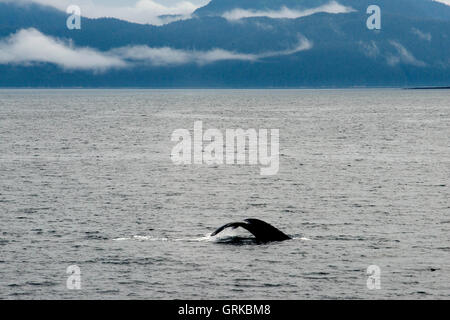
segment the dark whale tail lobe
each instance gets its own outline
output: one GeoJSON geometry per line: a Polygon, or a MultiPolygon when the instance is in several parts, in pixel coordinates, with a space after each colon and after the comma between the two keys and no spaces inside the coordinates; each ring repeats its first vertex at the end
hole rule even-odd
{"type": "Polygon", "coordinates": [[[256,241],[263,242],[284,241],[292,238],[281,231],[269,224],[261,220],[257,219],[246,219],[242,222],[234,222],[226,224],[215,231],[210,236],[214,236],[218,234],[224,230],[228,228],[237,229],[235,228],[241,227],[247,230],[255,236],[256,241]]]}

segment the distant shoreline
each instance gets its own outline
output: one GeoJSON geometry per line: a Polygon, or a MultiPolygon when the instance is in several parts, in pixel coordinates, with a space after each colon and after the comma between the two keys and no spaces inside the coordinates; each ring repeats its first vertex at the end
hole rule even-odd
{"type": "Polygon", "coordinates": [[[445,89],[450,89],[450,86],[445,86],[441,87],[421,87],[407,88],[410,90],[428,90],[445,89]]]}
{"type": "Polygon", "coordinates": [[[376,87],[363,87],[357,86],[359,87],[0,87],[0,90],[376,90],[380,89],[405,90],[446,90],[450,89],[450,86],[426,87],[382,87],[384,86],[376,87]]]}

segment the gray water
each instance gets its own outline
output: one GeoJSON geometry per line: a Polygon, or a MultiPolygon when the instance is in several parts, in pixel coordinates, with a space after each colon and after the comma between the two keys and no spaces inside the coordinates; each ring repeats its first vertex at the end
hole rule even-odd
{"type": "Polygon", "coordinates": [[[364,90],[172,90],[0,90],[0,298],[7,299],[183,299],[359,299],[450,298],[450,91],[364,90]],[[205,128],[280,128],[280,172],[274,176],[260,176],[258,166],[240,165],[209,166],[203,165],[175,166],[169,157],[174,144],[170,139],[172,132],[179,128],[193,130],[194,121],[202,120],[205,128]],[[206,236],[222,224],[251,217],[259,218],[271,223],[293,237],[291,241],[261,245],[249,244],[239,246],[214,242],[206,236]],[[76,264],[81,270],[81,290],[68,290],[66,268],[76,264]],[[381,290],[368,290],[366,269],[375,264],[381,269],[381,290]]]}

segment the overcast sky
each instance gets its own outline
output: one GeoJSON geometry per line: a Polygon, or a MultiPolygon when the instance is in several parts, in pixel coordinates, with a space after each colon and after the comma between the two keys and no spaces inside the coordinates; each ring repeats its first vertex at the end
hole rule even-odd
{"type": "MultiPolygon", "coordinates": [[[[136,3],[140,1],[136,0],[86,0],[88,1],[80,0],[74,0],[72,1],[75,5],[78,1],[79,2],[91,3],[104,6],[129,7],[135,6],[136,3]]],[[[152,0],[155,2],[161,4],[165,6],[172,6],[178,3],[183,2],[189,2],[197,6],[201,6],[211,1],[209,0],[152,0]]],[[[443,3],[450,5],[450,0],[434,0],[443,3]]],[[[36,0],[36,2],[44,2],[45,0],[42,1],[36,0]]],[[[52,2],[57,2],[57,0],[52,2]]]]}
{"type": "MultiPolygon", "coordinates": [[[[110,6],[132,6],[138,2],[137,0],[92,0],[87,2],[98,4],[110,6]]],[[[164,5],[172,5],[184,1],[182,0],[155,0],[153,1],[164,5]]],[[[187,0],[190,2],[196,5],[200,5],[209,2],[209,0],[187,0]]],[[[440,2],[446,3],[450,5],[450,0],[437,0],[440,2]]],[[[76,2],[78,1],[74,1],[72,2],[76,2]]]]}
{"type": "MultiPolygon", "coordinates": [[[[81,15],[88,18],[111,17],[138,23],[160,25],[173,21],[174,20],[161,19],[160,15],[179,15],[179,19],[185,19],[189,18],[191,13],[199,7],[204,6],[212,0],[16,0],[14,1],[35,2],[52,6],[65,11],[69,5],[78,5],[81,9],[81,15]]],[[[255,16],[255,12],[233,12],[239,17],[255,16]]],[[[450,0],[433,0],[440,2],[450,5],[450,0]]],[[[14,0],[0,0],[0,2],[9,1],[14,0]]],[[[281,13],[276,13],[275,16],[278,17],[281,13]]]]}
{"type": "MultiPolygon", "coordinates": [[[[92,18],[105,17],[112,17],[138,23],[146,23],[160,25],[166,21],[158,18],[161,15],[181,15],[187,18],[196,9],[210,2],[210,0],[16,0],[15,2],[21,1],[24,2],[34,2],[52,6],[65,11],[69,5],[78,5],[81,9],[81,16],[92,18]]],[[[13,0],[0,0],[0,2],[7,2],[13,0]]]]}
{"type": "MultiPolygon", "coordinates": [[[[138,2],[137,0],[92,0],[92,2],[93,2],[106,5],[127,5],[131,6],[138,2]]],[[[165,5],[172,5],[176,3],[183,2],[180,0],[156,0],[154,1],[165,5]]],[[[190,0],[188,1],[194,4],[199,5],[209,2],[209,0],[190,0]]]]}

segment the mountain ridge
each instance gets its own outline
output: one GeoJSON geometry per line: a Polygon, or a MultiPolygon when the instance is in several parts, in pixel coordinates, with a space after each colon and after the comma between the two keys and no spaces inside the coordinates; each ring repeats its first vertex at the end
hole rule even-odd
{"type": "Polygon", "coordinates": [[[206,5],[197,9],[193,14],[197,16],[214,15],[221,15],[226,12],[234,9],[261,10],[278,10],[284,7],[291,9],[305,10],[332,3],[337,3],[341,5],[350,7],[361,12],[365,12],[365,9],[371,5],[378,5],[391,14],[399,14],[411,17],[426,17],[436,19],[450,20],[450,6],[431,0],[379,0],[375,1],[371,0],[213,0],[206,5]]]}
{"type": "MultiPolygon", "coordinates": [[[[91,48],[105,55],[109,55],[119,48],[143,47],[145,52],[155,53],[154,48],[167,48],[167,53],[188,57],[185,63],[157,65],[143,61],[129,63],[129,67],[120,69],[109,69],[102,72],[61,68],[54,64],[41,62],[26,65],[15,63],[0,63],[0,86],[7,87],[47,86],[78,87],[241,87],[289,87],[422,86],[448,86],[450,82],[450,59],[446,53],[450,51],[450,20],[425,16],[419,19],[413,14],[400,15],[401,12],[382,10],[382,29],[378,31],[368,30],[365,25],[368,15],[360,9],[354,12],[340,14],[318,13],[295,19],[273,19],[266,17],[255,17],[232,22],[218,15],[205,15],[160,26],[143,25],[110,18],[91,19],[83,18],[81,30],[68,30],[65,26],[67,15],[55,9],[34,4],[25,7],[0,2],[0,43],[6,46],[5,41],[20,30],[34,28],[47,37],[69,43],[75,51],[81,48],[91,48]],[[310,42],[310,48],[288,54],[281,54],[295,47],[300,38],[310,42]],[[198,57],[188,58],[196,54],[207,60],[213,54],[222,56],[217,62],[198,63],[198,57]]],[[[355,1],[338,1],[343,4],[349,5],[355,1]]],[[[419,0],[423,4],[431,4],[426,0],[419,0]]]]}

